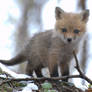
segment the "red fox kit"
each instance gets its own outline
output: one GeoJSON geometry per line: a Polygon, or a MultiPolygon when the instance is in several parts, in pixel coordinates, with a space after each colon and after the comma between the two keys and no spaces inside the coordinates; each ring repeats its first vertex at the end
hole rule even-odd
{"type": "Polygon", "coordinates": [[[55,27],[53,30],[49,30],[45,32],[42,32],[37,34],[33,37],[31,38],[29,42],[23,50],[15,57],[10,60],[0,60],[0,62],[4,64],[9,66],[18,64],[25,61],[29,61],[28,62],[26,70],[26,73],[31,76],[34,69],[38,77],[42,77],[41,70],[44,67],[48,67],[49,71],[50,71],[50,75],[54,77],[58,76],[58,66],[60,66],[60,68],[62,76],[69,75],[69,64],[73,56],[72,52],[79,47],[79,44],[84,37],[86,32],[86,24],[88,20],[89,12],[89,10],[85,10],[80,13],[68,13],[62,10],[61,8],[57,7],[56,6],[55,12],[55,16],[56,20],[55,27]]]}

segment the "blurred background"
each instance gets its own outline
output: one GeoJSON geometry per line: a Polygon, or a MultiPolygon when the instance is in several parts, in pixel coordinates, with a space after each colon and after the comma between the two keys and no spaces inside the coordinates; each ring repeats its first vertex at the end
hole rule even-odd
{"type": "MultiPolygon", "coordinates": [[[[55,18],[55,7],[58,6],[62,8],[64,10],[68,12],[80,12],[81,10],[88,9],[90,10],[90,15],[88,25],[87,24],[88,37],[85,42],[84,49],[83,49],[85,53],[81,54],[81,51],[78,55],[80,62],[81,60],[80,64],[82,69],[87,76],[92,79],[92,34],[91,30],[92,20],[92,4],[91,0],[0,0],[1,1],[0,6],[0,59],[9,59],[13,57],[18,53],[20,52],[21,48],[25,46],[25,43],[26,45],[28,41],[35,33],[44,31],[50,29],[54,28],[55,18]]],[[[8,68],[10,68],[16,72],[18,73],[22,73],[26,72],[24,71],[25,69],[24,64],[20,64],[22,65],[10,67],[8,68]]],[[[74,79],[73,81],[77,86],[81,87],[82,85],[80,81],[80,79],[74,79]]],[[[76,69],[73,69],[72,74],[77,74],[76,69]]]]}

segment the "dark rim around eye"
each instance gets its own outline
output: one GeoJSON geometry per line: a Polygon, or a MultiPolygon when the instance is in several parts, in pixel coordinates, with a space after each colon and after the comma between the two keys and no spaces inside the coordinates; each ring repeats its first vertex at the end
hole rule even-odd
{"type": "Polygon", "coordinates": [[[65,28],[60,29],[63,31],[61,32],[67,32],[67,29],[65,28]]]}
{"type": "Polygon", "coordinates": [[[76,30],[75,28],[74,33],[78,34],[80,32],[77,28],[76,30]]]}

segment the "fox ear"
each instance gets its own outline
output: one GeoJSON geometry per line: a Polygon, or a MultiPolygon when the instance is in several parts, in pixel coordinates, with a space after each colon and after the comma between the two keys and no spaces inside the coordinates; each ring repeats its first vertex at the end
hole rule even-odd
{"type": "Polygon", "coordinates": [[[62,18],[62,15],[64,12],[61,8],[57,7],[55,9],[55,15],[56,19],[58,19],[62,18]]]}
{"type": "Polygon", "coordinates": [[[84,20],[85,24],[88,20],[89,14],[89,10],[84,10],[81,14],[81,18],[83,22],[84,20]]]}

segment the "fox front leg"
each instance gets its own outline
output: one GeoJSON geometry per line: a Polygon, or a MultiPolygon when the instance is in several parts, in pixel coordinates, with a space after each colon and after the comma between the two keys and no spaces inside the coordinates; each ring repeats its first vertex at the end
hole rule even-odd
{"type": "Polygon", "coordinates": [[[58,77],[59,76],[58,71],[58,60],[57,62],[58,58],[57,60],[57,55],[53,54],[52,53],[49,57],[48,65],[51,78],[52,77],[58,77]]]}
{"type": "MultiPolygon", "coordinates": [[[[67,63],[60,63],[60,69],[62,76],[68,76],[69,74],[69,64],[67,63]]],[[[69,80],[67,79],[62,80],[67,82],[69,80]]]]}

